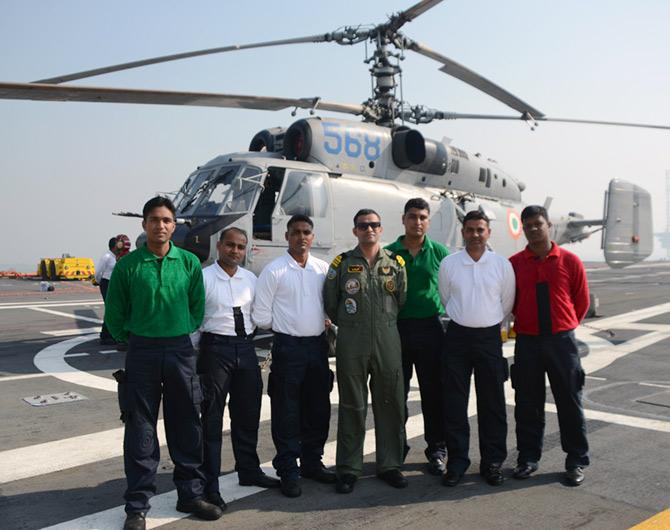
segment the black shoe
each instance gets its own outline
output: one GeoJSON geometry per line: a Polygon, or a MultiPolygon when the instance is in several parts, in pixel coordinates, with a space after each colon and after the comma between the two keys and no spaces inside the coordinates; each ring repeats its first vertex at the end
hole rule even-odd
{"type": "Polygon", "coordinates": [[[302,491],[297,479],[282,479],[280,485],[281,490],[282,494],[288,497],[293,498],[301,496],[302,491]]]}
{"type": "Polygon", "coordinates": [[[480,470],[480,474],[486,481],[489,485],[494,486],[498,486],[503,484],[504,480],[502,469],[502,464],[498,463],[491,463],[485,468],[480,470]]]}
{"type": "Polygon", "coordinates": [[[445,474],[443,475],[442,480],[442,485],[449,487],[455,487],[461,480],[464,474],[453,470],[447,470],[445,474]]]}
{"type": "Polygon", "coordinates": [[[207,502],[218,507],[222,512],[226,511],[227,507],[226,503],[222,498],[219,492],[212,492],[206,494],[205,499],[207,502]]]}
{"type": "Polygon", "coordinates": [[[119,351],[127,351],[128,349],[128,344],[124,342],[117,342],[116,345],[116,350],[119,351]]]}
{"type": "Polygon", "coordinates": [[[218,520],[223,514],[222,510],[217,506],[202,499],[197,499],[195,500],[184,501],[178,500],[176,507],[177,511],[184,513],[189,513],[200,519],[207,520],[218,520]]]}
{"type": "Polygon", "coordinates": [[[439,476],[443,475],[446,471],[446,465],[444,459],[436,456],[432,456],[434,457],[430,457],[428,462],[427,467],[428,472],[432,475],[439,476]]]}
{"type": "Polygon", "coordinates": [[[582,484],[585,478],[584,472],[582,466],[578,466],[566,470],[565,477],[567,484],[571,486],[578,486],[582,484]]]}
{"type": "Polygon", "coordinates": [[[145,530],[146,526],[145,515],[140,512],[135,512],[127,514],[124,524],[123,530],[145,530]]]}
{"type": "Polygon", "coordinates": [[[309,469],[303,469],[301,466],[300,472],[301,476],[321,483],[328,484],[333,484],[337,482],[337,476],[335,472],[327,468],[322,464],[320,464],[320,467],[309,469]]]}
{"type": "Polygon", "coordinates": [[[99,343],[100,345],[107,346],[117,345],[117,341],[112,338],[100,338],[99,343]]]}
{"type": "Polygon", "coordinates": [[[336,489],[337,493],[347,494],[351,493],[354,489],[355,482],[357,481],[357,477],[352,474],[344,474],[341,476],[337,476],[336,489]]]}
{"type": "Polygon", "coordinates": [[[279,488],[281,484],[280,480],[272,477],[270,477],[263,473],[259,474],[250,478],[240,478],[238,483],[242,486],[255,486],[263,488],[279,488]]]}
{"type": "Polygon", "coordinates": [[[530,477],[534,472],[538,470],[539,466],[537,462],[522,462],[517,464],[513,471],[513,477],[516,479],[526,479],[530,477]]]}
{"type": "Polygon", "coordinates": [[[392,469],[377,475],[380,479],[384,481],[391,486],[400,489],[408,487],[408,481],[403,475],[401,471],[397,469],[392,469]]]}

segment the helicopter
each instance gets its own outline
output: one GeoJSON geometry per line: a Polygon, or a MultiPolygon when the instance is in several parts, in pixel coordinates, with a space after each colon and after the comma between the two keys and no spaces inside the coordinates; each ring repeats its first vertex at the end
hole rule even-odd
{"type": "MultiPolygon", "coordinates": [[[[362,122],[316,116],[297,121],[287,128],[264,129],[252,138],[248,152],[218,156],[195,170],[174,197],[179,223],[174,242],[194,252],[206,264],[215,258],[215,243],[221,230],[229,225],[244,228],[252,238],[247,263],[256,273],[284,248],[285,221],[296,212],[313,216],[317,238],[314,252],[329,258],[354,245],[349,222],[359,207],[372,207],[381,213],[387,234],[401,233],[400,213],[407,198],[420,196],[429,201],[433,213],[430,235],[453,248],[460,246],[459,221],[470,209],[481,209],[490,217],[493,229],[492,248],[505,256],[523,248],[519,215],[524,203],[521,196],[525,185],[504,171],[495,161],[464,151],[448,142],[428,139],[407,124],[418,125],[445,119],[516,119],[535,125],[548,120],[664,128],[660,126],[551,118],[473,71],[405,36],[399,29],[441,2],[424,0],[374,26],[351,26],[319,35],[216,48],[165,56],[25,83],[0,83],[0,98],[69,101],[86,101],[215,106],[272,110],[297,107],[315,114],[326,111],[362,116],[362,122]],[[314,98],[288,98],[102,88],[63,84],[84,78],[162,62],[236,50],[300,44],[305,42],[353,45],[367,42],[374,50],[367,58],[374,86],[372,97],[360,104],[342,104],[314,98]],[[443,71],[511,107],[517,116],[461,114],[407,104],[398,94],[401,56],[411,52],[438,61],[443,71]]],[[[610,183],[605,214],[601,219],[585,219],[577,214],[551,215],[554,226],[553,238],[560,243],[577,242],[587,237],[595,230],[603,229],[605,257],[611,266],[624,266],[645,258],[652,250],[650,194],[634,184],[618,181],[610,183]]]]}

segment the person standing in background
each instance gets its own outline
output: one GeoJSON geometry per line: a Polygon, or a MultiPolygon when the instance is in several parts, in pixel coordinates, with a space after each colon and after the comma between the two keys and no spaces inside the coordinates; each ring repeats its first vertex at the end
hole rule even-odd
{"type": "MultiPolygon", "coordinates": [[[[99,287],[103,300],[105,302],[109,283],[113,269],[116,264],[117,258],[114,252],[117,240],[115,236],[108,240],[108,249],[99,260],[95,267],[95,280],[99,287]]],[[[114,345],[118,343],[109,332],[106,325],[103,320],[99,341],[101,345],[114,345]]]]}

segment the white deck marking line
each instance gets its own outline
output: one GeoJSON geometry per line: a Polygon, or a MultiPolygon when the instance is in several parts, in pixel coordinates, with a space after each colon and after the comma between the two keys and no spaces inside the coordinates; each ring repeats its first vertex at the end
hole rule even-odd
{"type": "Polygon", "coordinates": [[[25,374],[12,376],[0,376],[0,382],[5,382],[21,380],[36,378],[45,377],[52,377],[52,375],[47,373],[40,372],[40,373],[29,374],[25,374]]]}
{"type": "Polygon", "coordinates": [[[612,278],[603,278],[588,280],[588,284],[612,283],[624,280],[638,279],[643,278],[653,278],[653,277],[669,275],[670,271],[660,271],[662,272],[657,272],[645,274],[633,275],[616,276],[612,278]]]}
{"type": "Polygon", "coordinates": [[[588,379],[596,380],[601,381],[607,381],[607,379],[602,377],[592,376],[586,375],[585,377],[588,379]]]}
{"type": "Polygon", "coordinates": [[[670,312],[670,303],[664,303],[658,305],[612,316],[592,321],[591,323],[602,329],[612,328],[616,328],[618,324],[626,324],[650,318],[666,313],[670,312]]]}
{"type": "Polygon", "coordinates": [[[63,316],[69,318],[98,324],[102,324],[103,320],[96,318],[88,317],[81,315],[77,315],[53,310],[42,307],[30,307],[29,309],[36,311],[42,312],[59,316],[63,316]]]}
{"type": "Polygon", "coordinates": [[[97,353],[103,354],[118,353],[123,353],[118,351],[120,350],[113,349],[111,350],[102,350],[97,353]]]}
{"type": "Polygon", "coordinates": [[[116,392],[117,382],[111,379],[91,374],[87,372],[78,370],[65,361],[64,356],[70,349],[80,344],[98,339],[96,335],[85,335],[73,338],[51,345],[37,353],[33,360],[33,362],[38,369],[68,383],[104,390],[112,392],[116,392]]]}
{"type": "Polygon", "coordinates": [[[66,354],[63,356],[64,358],[79,357],[89,356],[90,354],[86,352],[79,352],[77,353],[70,353],[66,354]]]}
{"type": "MultiPolygon", "coordinates": [[[[123,506],[113,508],[48,527],[42,530],[87,530],[93,528],[100,530],[115,529],[122,527],[126,515],[123,506]]],[[[176,489],[168,492],[152,497],[151,502],[152,507],[146,519],[146,529],[155,528],[181,520],[190,515],[177,512],[175,508],[177,500],[176,489]]],[[[237,473],[230,473],[219,478],[220,491],[223,498],[228,503],[265,491],[263,488],[238,486],[237,473]]],[[[421,414],[410,417],[407,423],[408,438],[413,438],[422,434],[423,430],[423,420],[421,414]]],[[[323,461],[326,466],[331,466],[335,464],[336,442],[332,441],[325,444],[323,461]]],[[[363,452],[366,457],[375,452],[375,433],[373,428],[366,432],[363,452]]],[[[261,465],[269,476],[275,476],[271,462],[266,462],[261,465]]]]}
{"type": "Polygon", "coordinates": [[[659,388],[670,389],[670,385],[666,384],[639,382],[641,383],[637,383],[641,386],[654,387],[659,388]]]}
{"type": "Polygon", "coordinates": [[[100,326],[95,327],[87,328],[72,328],[60,330],[46,331],[40,331],[40,333],[45,335],[57,337],[62,337],[76,335],[98,334],[101,330],[100,326]]]}
{"type": "MultiPolygon", "coordinates": [[[[670,421],[660,420],[612,413],[590,409],[584,409],[585,418],[603,421],[612,424],[649,430],[666,433],[670,433],[670,421]]],[[[557,413],[557,409],[554,403],[546,403],[545,407],[545,411],[553,413],[557,413]]],[[[511,406],[515,406],[514,399],[507,398],[506,403],[511,406]]]]}
{"type": "Polygon", "coordinates": [[[104,301],[99,299],[85,300],[79,300],[63,302],[58,301],[48,302],[50,301],[45,301],[30,303],[22,303],[18,302],[0,304],[0,309],[29,309],[35,307],[61,307],[87,305],[104,305],[104,301]]]}
{"type": "MultiPolygon", "coordinates": [[[[670,333],[670,324],[654,324],[646,323],[633,322],[629,323],[621,323],[616,326],[615,330],[632,330],[652,332],[657,331],[661,332],[670,333]]],[[[615,336],[611,338],[616,339],[616,331],[615,336]]]]}

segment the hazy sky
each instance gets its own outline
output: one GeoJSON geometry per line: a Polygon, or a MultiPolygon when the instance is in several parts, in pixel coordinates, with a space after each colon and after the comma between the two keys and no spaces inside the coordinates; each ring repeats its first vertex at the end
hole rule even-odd
{"type": "MultiPolygon", "coordinates": [[[[134,240],[141,230],[140,221],[112,216],[111,211],[139,209],[156,191],[176,191],[193,169],[219,154],[246,149],[255,131],[295,121],[287,111],[274,112],[158,106],[0,101],[0,263],[36,263],[40,257],[68,253],[99,258],[109,237],[124,231],[134,240]]],[[[669,3],[665,0],[611,1],[543,0],[511,1],[449,0],[403,28],[406,34],[487,77],[550,116],[670,124],[669,3]]],[[[0,9],[0,80],[23,82],[126,61],[196,49],[322,33],[347,25],[382,22],[386,14],[410,7],[412,0],[313,2],[141,1],[116,2],[1,0],[0,9]]],[[[603,192],[611,178],[631,179],[653,194],[655,230],[665,229],[665,170],[670,168],[670,131],[661,131],[543,123],[534,133],[522,122],[438,122],[422,128],[425,137],[452,137],[456,146],[497,159],[504,169],[526,183],[525,201],[542,203],[551,194],[554,214],[577,211],[590,218],[601,216],[603,192]]],[[[368,97],[370,84],[362,45],[311,44],[232,53],[165,64],[79,81],[83,85],[186,90],[298,97],[319,96],[332,101],[359,103],[368,97]]],[[[507,113],[505,106],[438,71],[438,64],[409,52],[404,63],[404,95],[408,101],[455,112],[507,113]]],[[[587,260],[599,257],[599,237],[570,247],[587,260]]]]}

